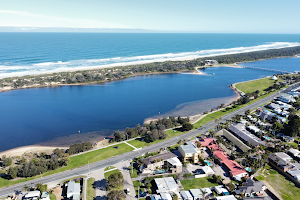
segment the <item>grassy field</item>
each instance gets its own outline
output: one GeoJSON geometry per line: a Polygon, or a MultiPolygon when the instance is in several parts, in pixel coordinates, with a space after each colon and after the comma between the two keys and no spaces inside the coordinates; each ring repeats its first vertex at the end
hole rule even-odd
{"type": "MultiPolygon", "coordinates": [[[[275,81],[270,78],[262,78],[264,79],[255,80],[242,83],[237,84],[236,87],[237,88],[245,93],[251,93],[257,91],[255,90],[259,90],[261,94],[262,93],[268,88],[273,85],[274,85],[275,81]]],[[[278,78],[277,82],[282,82],[283,80],[284,79],[278,78]]]]}
{"type": "Polygon", "coordinates": [[[95,179],[93,178],[89,178],[87,181],[87,198],[85,199],[90,200],[94,200],[95,198],[95,189],[93,185],[95,181],[95,179]]]}
{"type": "Polygon", "coordinates": [[[201,188],[217,186],[218,184],[213,182],[213,178],[211,177],[204,177],[206,178],[201,178],[189,179],[181,180],[181,183],[184,188],[184,190],[194,189],[201,188]]]}
{"type": "Polygon", "coordinates": [[[138,177],[138,173],[136,172],[138,172],[137,169],[133,168],[133,169],[132,171],[131,168],[133,166],[129,166],[130,170],[130,172],[131,178],[135,178],[138,177]],[[132,172],[133,171],[133,174],[132,172]]]}
{"type": "Polygon", "coordinates": [[[293,182],[292,182],[288,180],[282,175],[278,173],[278,172],[271,168],[267,165],[264,169],[265,169],[263,174],[261,169],[260,176],[256,177],[259,180],[263,180],[267,182],[280,194],[283,199],[288,200],[298,200],[300,196],[300,188],[296,187],[293,182]]]}
{"type": "MultiPolygon", "coordinates": [[[[68,166],[60,168],[56,170],[50,171],[42,175],[45,176],[72,169],[88,164],[88,162],[91,163],[106,159],[110,157],[111,157],[125,153],[133,150],[133,148],[126,144],[121,143],[117,145],[101,149],[83,154],[76,156],[71,157],[68,166]],[[117,146],[120,148],[115,148],[113,147],[117,146]]],[[[35,179],[35,178],[39,178],[41,176],[35,176],[37,177],[33,177],[16,180],[9,180],[1,178],[0,179],[0,187],[3,187],[23,182],[35,179]]]]}
{"type": "Polygon", "coordinates": [[[142,186],[141,185],[139,181],[133,181],[133,183],[135,191],[136,197],[138,194],[138,186],[142,186]]]}

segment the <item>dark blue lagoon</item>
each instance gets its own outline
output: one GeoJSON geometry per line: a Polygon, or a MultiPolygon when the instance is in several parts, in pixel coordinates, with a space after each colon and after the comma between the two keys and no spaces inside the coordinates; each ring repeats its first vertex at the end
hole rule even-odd
{"type": "Polygon", "coordinates": [[[1,117],[0,124],[1,134],[0,149],[1,151],[21,146],[41,143],[49,145],[63,145],[90,139],[98,139],[104,136],[110,135],[116,130],[122,130],[128,127],[132,127],[139,123],[143,123],[144,119],[159,114],[161,116],[173,114],[182,116],[199,114],[223,103],[228,103],[238,96],[229,88],[231,83],[254,79],[273,74],[271,72],[267,72],[249,69],[221,67],[215,68],[208,68],[203,72],[207,75],[181,74],[168,74],[137,76],[114,82],[80,86],[69,86],[40,88],[16,90],[0,93],[0,103],[1,117]]]}

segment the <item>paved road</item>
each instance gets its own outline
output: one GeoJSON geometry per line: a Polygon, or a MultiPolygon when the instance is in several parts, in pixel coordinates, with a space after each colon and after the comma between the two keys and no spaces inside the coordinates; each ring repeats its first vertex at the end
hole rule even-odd
{"type": "MultiPolygon", "coordinates": [[[[159,150],[160,148],[170,146],[177,143],[178,140],[189,139],[196,136],[200,134],[206,133],[208,130],[213,129],[216,125],[214,121],[212,121],[195,130],[194,130],[182,135],[174,137],[162,142],[151,145],[135,151],[128,152],[124,154],[109,158],[108,159],[93,163],[89,165],[90,171],[94,171],[107,166],[113,165],[125,159],[127,160],[132,159],[141,155],[147,152],[151,152],[159,150]]],[[[48,176],[36,179],[22,183],[3,188],[0,189],[0,197],[4,197],[13,194],[14,192],[21,191],[25,184],[28,185],[34,185],[37,183],[47,184],[45,183],[61,180],[65,180],[65,179],[84,174],[87,174],[89,171],[88,165],[81,167],[75,169],[62,172],[48,176]]],[[[274,98],[280,96],[282,92],[288,92],[294,88],[299,87],[300,83],[298,83],[280,92],[275,93],[271,95],[253,103],[233,112],[222,117],[223,121],[231,119],[234,116],[238,114],[244,114],[246,110],[254,109],[261,105],[270,101],[274,98]]]]}

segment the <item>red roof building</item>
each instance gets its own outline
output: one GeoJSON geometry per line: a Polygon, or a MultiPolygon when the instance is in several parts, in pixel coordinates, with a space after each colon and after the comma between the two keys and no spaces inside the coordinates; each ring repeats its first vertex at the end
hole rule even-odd
{"type": "Polygon", "coordinates": [[[240,166],[236,161],[230,159],[230,158],[225,151],[216,144],[213,138],[205,138],[204,141],[202,141],[200,142],[202,146],[203,147],[207,147],[211,150],[212,149],[214,150],[213,154],[219,159],[220,159],[220,162],[226,166],[229,170],[231,176],[236,179],[239,180],[243,177],[248,177],[248,174],[245,169],[240,166]]]}

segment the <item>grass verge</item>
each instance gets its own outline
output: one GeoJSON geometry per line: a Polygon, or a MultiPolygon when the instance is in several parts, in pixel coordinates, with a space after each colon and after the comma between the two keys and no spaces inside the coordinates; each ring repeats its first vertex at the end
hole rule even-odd
{"type": "MultiPolygon", "coordinates": [[[[262,93],[263,91],[264,93],[266,89],[275,84],[275,81],[270,78],[264,78],[256,80],[241,83],[237,84],[236,87],[237,88],[245,93],[252,93],[258,90],[262,93]]],[[[284,79],[278,78],[277,83],[284,81],[282,80],[284,79]]]]}
{"type": "Polygon", "coordinates": [[[94,200],[95,198],[95,190],[94,185],[95,179],[93,178],[89,178],[87,181],[87,187],[86,185],[87,189],[87,198],[85,199],[90,200],[94,200]]]}
{"type": "MultiPolygon", "coordinates": [[[[111,157],[125,153],[133,150],[133,148],[126,144],[122,143],[123,144],[120,144],[101,149],[78,155],[79,156],[74,156],[70,158],[70,162],[68,166],[44,173],[43,176],[51,175],[57,173],[72,169],[88,164],[88,162],[91,163],[106,159],[110,157],[111,157]],[[120,148],[113,148],[117,146],[120,148]]],[[[36,176],[34,177],[26,178],[15,180],[9,180],[2,178],[0,178],[0,187],[3,187],[35,179],[35,178],[39,178],[41,176],[36,176]]]]}
{"type": "Polygon", "coordinates": [[[106,181],[110,175],[116,173],[120,172],[121,173],[117,168],[115,170],[109,171],[104,173],[105,177],[106,181]]]}
{"type": "Polygon", "coordinates": [[[50,196],[50,200],[56,200],[56,198],[55,194],[51,193],[50,196]]]}

